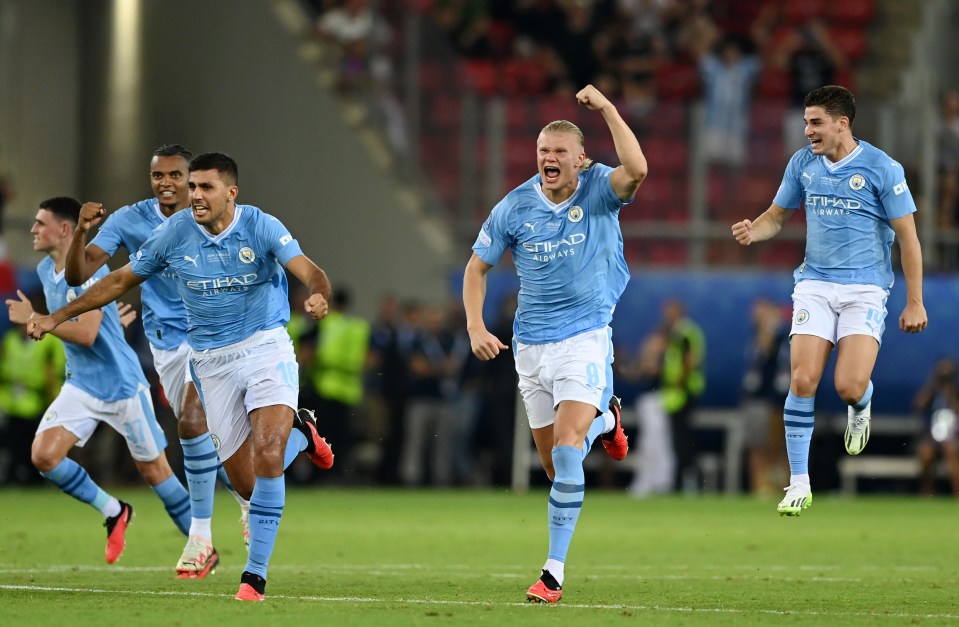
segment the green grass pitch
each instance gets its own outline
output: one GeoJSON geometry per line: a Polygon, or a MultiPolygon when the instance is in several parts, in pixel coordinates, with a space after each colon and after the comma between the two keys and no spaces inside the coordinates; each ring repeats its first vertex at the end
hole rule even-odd
{"type": "Polygon", "coordinates": [[[567,564],[565,596],[556,607],[525,603],[525,590],[535,579],[547,553],[545,490],[519,496],[505,491],[406,491],[290,488],[270,571],[266,602],[254,605],[233,600],[245,559],[235,501],[218,491],[214,521],[215,540],[223,560],[217,573],[204,580],[176,580],[172,570],[184,543],[152,493],[144,489],[118,489],[115,494],[135,504],[136,512],[122,560],[111,567],[103,562],[104,531],[98,513],[52,489],[0,490],[0,625],[464,625],[715,625],[772,624],[886,625],[958,623],[956,552],[957,503],[952,500],[902,497],[845,499],[816,494],[815,505],[798,518],[779,518],[772,500],[721,497],[634,499],[617,492],[589,491],[567,564]]]}

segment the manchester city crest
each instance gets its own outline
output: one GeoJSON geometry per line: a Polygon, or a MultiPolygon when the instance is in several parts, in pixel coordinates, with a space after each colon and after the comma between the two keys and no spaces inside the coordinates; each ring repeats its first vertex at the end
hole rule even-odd
{"type": "Polygon", "coordinates": [[[866,182],[864,177],[858,173],[851,176],[849,180],[849,186],[854,190],[859,190],[864,187],[866,182]]]}
{"type": "Polygon", "coordinates": [[[248,247],[244,247],[239,250],[238,256],[241,262],[248,264],[252,263],[256,260],[256,255],[252,249],[248,247]]]}
{"type": "Polygon", "coordinates": [[[568,213],[568,220],[575,223],[580,221],[583,219],[584,213],[583,209],[578,206],[573,206],[568,213]]]}
{"type": "Polygon", "coordinates": [[[795,318],[795,322],[797,325],[801,325],[805,323],[809,318],[809,314],[807,310],[803,309],[797,312],[795,318]]]}

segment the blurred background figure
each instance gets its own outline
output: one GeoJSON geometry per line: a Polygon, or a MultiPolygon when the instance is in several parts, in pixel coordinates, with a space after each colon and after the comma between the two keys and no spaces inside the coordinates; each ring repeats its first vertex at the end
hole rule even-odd
{"type": "MultiPolygon", "coordinates": [[[[939,197],[938,226],[942,231],[949,232],[954,231],[959,223],[959,169],[959,91],[950,88],[943,94],[938,145],[937,165],[939,180],[939,197]]],[[[944,244],[939,251],[942,269],[955,270],[959,267],[959,246],[944,244]]]]}
{"type": "Polygon", "coordinates": [[[788,469],[782,464],[783,420],[783,407],[790,385],[789,319],[780,306],[764,297],[753,302],[751,313],[754,335],[746,351],[746,369],[742,384],[742,413],[746,426],[745,430],[750,488],[754,494],[768,496],[779,492],[780,485],[788,481],[788,469]]]}
{"type": "Polygon", "coordinates": [[[704,335],[700,327],[686,316],[685,307],[678,299],[668,299],[662,306],[662,332],[666,339],[660,384],[662,404],[669,417],[674,452],[677,466],[674,487],[689,492],[698,490],[699,474],[696,465],[696,443],[691,423],[691,417],[697,400],[705,390],[706,382],[703,368],[706,348],[704,335]]]}
{"type": "Polygon", "coordinates": [[[434,486],[448,486],[452,484],[453,398],[457,367],[453,352],[453,339],[448,331],[443,310],[434,304],[423,308],[420,327],[413,345],[409,363],[409,399],[406,413],[399,473],[402,484],[408,487],[421,486],[426,478],[434,486]]]}
{"type": "Polygon", "coordinates": [[[316,398],[315,405],[317,420],[334,451],[336,462],[331,470],[324,472],[337,480],[351,482],[356,468],[352,455],[358,434],[363,432],[366,420],[359,410],[364,396],[364,380],[370,336],[370,323],[350,312],[351,294],[348,288],[334,288],[328,315],[316,323],[313,337],[309,332],[302,337],[302,344],[307,355],[304,359],[316,398]]]}
{"type": "MultiPolygon", "coordinates": [[[[14,325],[7,330],[0,341],[0,435],[0,483],[7,482],[19,484],[38,484],[43,482],[43,478],[35,469],[30,459],[31,445],[38,425],[44,412],[57,396],[64,379],[65,367],[65,357],[62,341],[50,334],[38,343],[26,336],[25,325],[14,325]]],[[[42,293],[29,297],[32,302],[43,303],[42,293]]]]}
{"type": "Polygon", "coordinates": [[[959,382],[956,359],[945,357],[935,363],[927,381],[917,394],[913,403],[915,411],[922,416],[925,426],[917,451],[920,464],[920,493],[931,496],[936,493],[935,486],[936,466],[941,459],[947,465],[952,494],[959,497],[959,439],[957,439],[957,416],[959,416],[959,382]]]}
{"type": "Polygon", "coordinates": [[[672,439],[670,417],[665,410],[659,386],[662,375],[663,361],[668,339],[658,330],[645,337],[633,365],[622,372],[625,378],[635,382],[637,389],[635,408],[639,426],[636,451],[632,457],[634,474],[629,490],[631,495],[638,497],[671,492],[675,483],[676,461],[672,439]]]}

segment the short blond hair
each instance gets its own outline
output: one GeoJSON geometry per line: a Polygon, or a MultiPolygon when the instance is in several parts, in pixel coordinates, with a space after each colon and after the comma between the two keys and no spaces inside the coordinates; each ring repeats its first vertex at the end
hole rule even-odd
{"type": "MultiPolygon", "coordinates": [[[[583,148],[585,145],[584,135],[581,129],[573,123],[566,120],[555,120],[546,125],[539,134],[563,133],[573,134],[583,148]]],[[[584,171],[592,165],[593,160],[587,157],[581,166],[579,171],[584,171]]]]}

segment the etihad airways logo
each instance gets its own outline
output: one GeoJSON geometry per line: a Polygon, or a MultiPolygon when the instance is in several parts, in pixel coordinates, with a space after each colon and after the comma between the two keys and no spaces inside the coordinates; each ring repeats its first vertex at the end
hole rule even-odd
{"type": "Polygon", "coordinates": [[[533,261],[550,261],[558,257],[565,257],[574,255],[576,251],[575,246],[583,243],[586,239],[586,235],[582,233],[575,233],[564,238],[557,240],[541,242],[523,242],[522,247],[526,252],[531,253],[533,261]]]}
{"type": "Polygon", "coordinates": [[[258,276],[255,272],[243,275],[235,276],[219,277],[208,279],[187,280],[185,283],[190,289],[207,293],[214,293],[226,291],[245,291],[251,285],[255,284],[258,276]]]}
{"type": "Polygon", "coordinates": [[[806,195],[805,204],[806,208],[820,215],[839,215],[849,213],[853,210],[857,210],[862,208],[862,203],[856,199],[832,196],[812,195],[806,195]]]}

